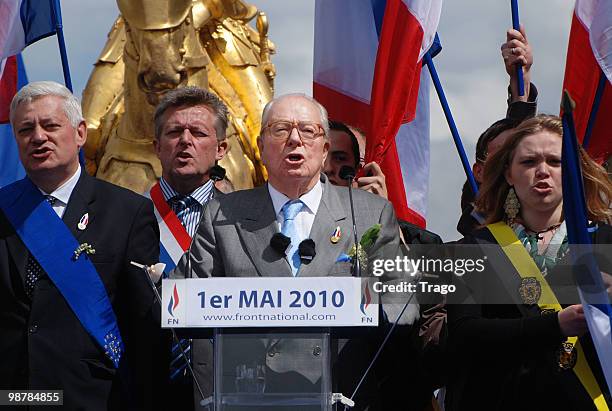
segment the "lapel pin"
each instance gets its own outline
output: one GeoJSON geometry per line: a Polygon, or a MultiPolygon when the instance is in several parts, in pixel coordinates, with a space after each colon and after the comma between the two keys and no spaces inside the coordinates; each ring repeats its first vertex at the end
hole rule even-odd
{"type": "Polygon", "coordinates": [[[330,239],[330,240],[332,244],[336,244],[340,241],[341,237],[341,231],[340,226],[337,226],[335,230],[330,239]]]}
{"type": "Polygon", "coordinates": [[[74,261],[78,260],[78,259],[83,252],[87,255],[92,255],[96,253],[96,251],[90,244],[86,243],[83,243],[79,245],[79,246],[73,253],[73,259],[74,261]]]}
{"type": "Polygon", "coordinates": [[[89,219],[88,213],[85,213],[81,218],[77,225],[78,229],[82,231],[86,229],[87,225],[88,225],[89,219]]]}

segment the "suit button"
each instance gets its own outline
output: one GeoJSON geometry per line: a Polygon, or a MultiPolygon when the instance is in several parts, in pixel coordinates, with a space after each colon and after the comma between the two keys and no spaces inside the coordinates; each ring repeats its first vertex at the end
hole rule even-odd
{"type": "Polygon", "coordinates": [[[274,357],[276,353],[273,351],[269,351],[268,354],[269,357],[274,357]]]}
{"type": "Polygon", "coordinates": [[[28,331],[29,331],[30,334],[36,333],[38,328],[36,324],[34,324],[30,326],[28,331]]]}
{"type": "Polygon", "coordinates": [[[319,356],[321,353],[321,347],[317,346],[316,345],[313,349],[313,355],[315,356],[319,356]]]}

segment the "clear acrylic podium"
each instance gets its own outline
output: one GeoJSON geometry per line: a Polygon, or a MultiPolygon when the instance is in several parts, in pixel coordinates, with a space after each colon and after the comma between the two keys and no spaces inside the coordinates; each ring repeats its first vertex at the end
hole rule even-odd
{"type": "Polygon", "coordinates": [[[248,330],[216,329],[214,337],[214,399],[215,411],[277,410],[308,411],[332,410],[330,335],[329,330],[304,331],[292,330],[264,332],[260,329],[248,330]]]}

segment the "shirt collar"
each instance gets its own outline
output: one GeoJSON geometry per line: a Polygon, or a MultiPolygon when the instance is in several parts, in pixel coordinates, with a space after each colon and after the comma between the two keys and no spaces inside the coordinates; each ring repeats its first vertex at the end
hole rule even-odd
{"type": "Polygon", "coordinates": [[[76,172],[65,182],[59,187],[49,194],[45,192],[39,188],[39,189],[43,195],[49,195],[55,198],[59,201],[66,205],[67,205],[70,198],[71,194],[79,180],[81,169],[80,165],[78,165],[76,172]]]}
{"type": "MultiPolygon", "coordinates": [[[[209,179],[206,183],[198,187],[190,193],[188,195],[198,202],[200,205],[204,205],[212,196],[214,185],[213,180],[209,179]]],[[[168,202],[172,198],[176,196],[180,195],[177,191],[173,189],[167,181],[162,177],[160,179],[160,186],[164,199],[168,202]]]]}
{"type": "MultiPolygon", "coordinates": [[[[313,188],[299,198],[306,206],[310,213],[315,214],[318,210],[322,196],[323,190],[320,180],[318,180],[313,188]]],[[[268,182],[267,186],[271,197],[275,213],[275,216],[279,214],[283,205],[291,199],[280,192],[268,182]]]]}

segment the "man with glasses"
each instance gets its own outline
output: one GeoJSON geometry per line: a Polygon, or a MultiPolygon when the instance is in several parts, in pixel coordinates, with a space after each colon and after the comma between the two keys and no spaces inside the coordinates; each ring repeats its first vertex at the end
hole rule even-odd
{"type": "MultiPolygon", "coordinates": [[[[332,186],[322,171],[329,148],[329,127],[326,110],[312,98],[301,94],[290,94],[275,98],[263,110],[261,134],[258,139],[258,146],[269,177],[267,184],[250,190],[239,191],[212,200],[205,209],[192,245],[191,264],[193,274],[199,277],[222,276],[243,277],[348,276],[352,274],[351,263],[341,258],[354,245],[348,188],[332,186]],[[309,260],[300,255],[299,244],[308,238],[314,242],[314,258],[309,260]],[[287,240],[287,248],[281,247],[272,240],[281,233],[287,240]]],[[[369,228],[379,223],[383,226],[368,253],[370,259],[395,259],[399,254],[399,230],[392,206],[387,200],[362,190],[355,190],[353,194],[357,231],[360,236],[369,228]]],[[[367,340],[339,340],[337,361],[334,365],[334,387],[345,394],[352,392],[376,349],[374,338],[367,340]]],[[[317,355],[309,344],[286,346],[282,341],[273,347],[274,352],[260,358],[269,373],[298,380],[300,384],[309,384],[307,361],[301,362],[294,359],[317,355]]],[[[378,368],[376,368],[357,398],[357,410],[383,400],[381,392],[376,383],[378,368]]],[[[184,255],[175,272],[180,277],[186,270],[188,256],[184,255]]],[[[410,306],[406,318],[406,323],[413,320],[419,308],[410,306]]]]}

